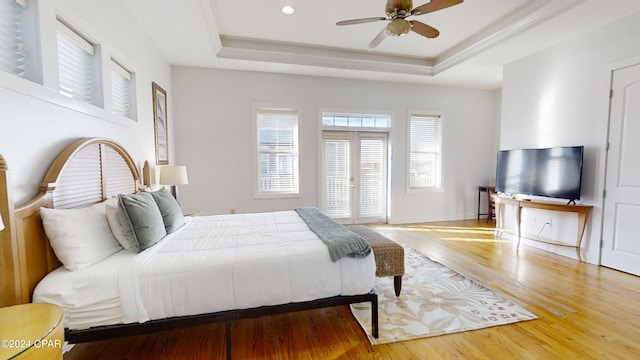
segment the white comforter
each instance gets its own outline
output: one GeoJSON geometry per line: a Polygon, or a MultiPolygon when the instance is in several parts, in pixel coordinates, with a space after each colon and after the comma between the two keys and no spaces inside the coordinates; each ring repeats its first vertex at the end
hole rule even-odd
{"type": "MultiPolygon", "coordinates": [[[[373,287],[375,275],[373,251],[367,258],[343,258],[335,263],[331,261],[327,248],[293,210],[280,212],[195,217],[179,230],[169,235],[158,244],[120,263],[116,278],[118,296],[122,313],[122,323],[143,322],[148,320],[303,301],[339,295],[367,294],[373,287]]],[[[105,294],[105,298],[112,298],[114,294],[105,294]]]]}

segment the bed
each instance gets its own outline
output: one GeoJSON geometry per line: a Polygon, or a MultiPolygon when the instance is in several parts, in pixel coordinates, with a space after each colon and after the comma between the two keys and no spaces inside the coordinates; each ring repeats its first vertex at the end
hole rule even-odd
{"type": "MultiPolygon", "coordinates": [[[[7,229],[0,234],[4,264],[3,280],[9,290],[2,296],[3,305],[36,302],[58,303],[65,311],[65,340],[74,343],[147,333],[212,322],[225,322],[227,351],[230,357],[231,322],[236,319],[364,302],[372,303],[372,336],[378,336],[377,296],[372,289],[375,276],[375,264],[372,251],[361,256],[331,259],[325,246],[298,211],[282,211],[266,213],[187,217],[158,241],[139,252],[131,251],[121,242],[119,247],[96,250],[92,235],[79,249],[71,248],[78,256],[69,257],[63,253],[50,224],[57,217],[50,214],[74,214],[71,219],[77,222],[102,221],[100,215],[87,215],[90,210],[105,211],[119,198],[128,198],[155,192],[140,192],[142,186],[136,165],[126,151],[114,141],[100,138],[87,138],[72,142],[55,160],[46,174],[38,195],[23,205],[13,209],[7,165],[0,157],[0,191],[4,192],[0,208],[7,229]],[[103,254],[84,262],[94,252],[103,254]],[[54,242],[57,252],[53,251],[50,241],[54,242]]],[[[143,170],[145,186],[150,183],[148,164],[143,170]]],[[[64,232],[73,227],[59,225],[58,230],[64,232]]]]}

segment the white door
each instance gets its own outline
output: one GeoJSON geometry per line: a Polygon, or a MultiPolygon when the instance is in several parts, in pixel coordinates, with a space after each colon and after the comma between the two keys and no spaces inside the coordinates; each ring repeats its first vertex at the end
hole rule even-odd
{"type": "Polygon", "coordinates": [[[612,85],[612,94],[610,115],[609,146],[607,162],[606,187],[604,206],[604,211],[602,249],[602,265],[640,276],[640,166],[638,158],[640,154],[640,99],[640,64],[634,66],[614,71],[612,85]]]}
{"type": "Polygon", "coordinates": [[[322,210],[336,221],[345,224],[381,222],[386,222],[387,194],[387,138],[386,133],[381,133],[334,131],[324,131],[323,136],[322,191],[322,210]]]}

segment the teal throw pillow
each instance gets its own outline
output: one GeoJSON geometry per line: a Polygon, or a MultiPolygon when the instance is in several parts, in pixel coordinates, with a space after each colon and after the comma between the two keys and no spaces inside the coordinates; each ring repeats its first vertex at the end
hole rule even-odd
{"type": "Polygon", "coordinates": [[[151,193],[161,213],[166,232],[168,234],[174,231],[185,224],[185,220],[181,209],[178,203],[171,193],[164,187],[151,193]]]}
{"type": "Polygon", "coordinates": [[[140,247],[140,251],[144,250],[156,244],[167,234],[160,211],[152,195],[147,192],[141,192],[131,195],[118,195],[120,206],[126,213],[138,243],[140,247]]]}

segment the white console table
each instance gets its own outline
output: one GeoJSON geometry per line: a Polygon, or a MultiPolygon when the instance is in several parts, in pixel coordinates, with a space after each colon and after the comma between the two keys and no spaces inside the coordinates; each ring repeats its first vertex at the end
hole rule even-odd
{"type": "Polygon", "coordinates": [[[505,232],[511,232],[504,227],[504,205],[511,205],[516,207],[516,230],[514,234],[518,237],[517,248],[519,248],[521,240],[521,213],[523,208],[533,208],[553,211],[568,212],[574,212],[578,214],[578,226],[577,237],[575,245],[567,244],[531,236],[525,237],[528,239],[558,246],[573,247],[576,249],[576,254],[579,261],[582,261],[580,250],[589,211],[593,207],[590,205],[574,205],[546,202],[522,200],[494,195],[493,198],[495,204],[496,216],[496,226],[495,235],[499,237],[505,232]]]}

